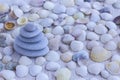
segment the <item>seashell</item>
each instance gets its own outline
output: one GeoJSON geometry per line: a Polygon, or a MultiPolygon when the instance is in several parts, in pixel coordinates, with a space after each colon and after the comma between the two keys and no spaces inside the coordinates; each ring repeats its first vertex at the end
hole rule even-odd
{"type": "Polygon", "coordinates": [[[13,30],[15,27],[15,23],[11,21],[7,22],[5,22],[4,28],[7,30],[13,30]]]}
{"type": "Polygon", "coordinates": [[[31,6],[36,7],[42,6],[42,5],[45,0],[31,0],[30,3],[31,6]]]}
{"type": "Polygon", "coordinates": [[[2,14],[4,15],[0,15],[0,21],[1,23],[6,21],[8,19],[8,15],[6,14],[2,14]]]}
{"type": "Polygon", "coordinates": [[[59,69],[56,73],[56,79],[59,80],[70,80],[71,75],[71,71],[69,69],[65,68],[63,68],[59,69]],[[66,76],[66,74],[67,74],[67,75],[66,76]]]}
{"type": "Polygon", "coordinates": [[[3,14],[9,11],[9,5],[7,4],[0,3],[0,14],[3,14]]]}
{"type": "Polygon", "coordinates": [[[111,57],[111,52],[108,51],[102,47],[98,46],[97,47],[93,47],[91,52],[90,57],[93,61],[97,62],[101,62],[105,61],[111,57]]]}
{"type": "Polygon", "coordinates": [[[39,19],[40,18],[39,15],[34,13],[35,14],[31,14],[28,16],[28,20],[31,21],[35,21],[39,19]]]}
{"type": "Polygon", "coordinates": [[[28,23],[28,18],[24,17],[19,17],[17,20],[17,24],[20,25],[24,25],[28,23]]]}
{"type": "Polygon", "coordinates": [[[120,15],[116,17],[115,17],[113,21],[115,23],[118,25],[120,25],[120,15]]]}
{"type": "Polygon", "coordinates": [[[120,72],[120,63],[116,61],[113,61],[106,64],[106,66],[107,71],[108,71],[112,74],[119,74],[120,72]]]}

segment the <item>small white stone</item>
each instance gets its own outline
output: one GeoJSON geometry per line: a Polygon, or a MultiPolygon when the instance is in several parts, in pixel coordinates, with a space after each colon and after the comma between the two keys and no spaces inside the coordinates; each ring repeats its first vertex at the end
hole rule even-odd
{"type": "Polygon", "coordinates": [[[115,2],[113,5],[114,8],[116,9],[120,9],[120,2],[115,2]]]}
{"type": "Polygon", "coordinates": [[[88,71],[92,74],[97,75],[104,69],[104,65],[101,63],[95,63],[88,65],[88,71]]]}
{"type": "Polygon", "coordinates": [[[70,7],[74,6],[75,2],[74,4],[74,0],[61,0],[61,2],[60,0],[61,4],[65,5],[66,7],[70,7]]]}
{"type": "Polygon", "coordinates": [[[92,78],[89,80],[99,80],[96,78],[92,78]]]}
{"type": "Polygon", "coordinates": [[[104,25],[100,24],[94,27],[94,31],[98,34],[104,34],[108,31],[106,27],[104,25]]]}
{"type": "Polygon", "coordinates": [[[45,9],[52,10],[54,8],[55,4],[49,1],[46,1],[43,6],[45,9]]]}
{"type": "Polygon", "coordinates": [[[62,43],[70,44],[72,40],[73,41],[75,39],[72,35],[68,34],[65,34],[63,37],[62,41],[64,42],[62,43]]]}
{"type": "Polygon", "coordinates": [[[70,47],[72,51],[79,51],[83,49],[84,48],[84,44],[80,41],[75,41],[75,40],[71,42],[70,47]]]}
{"type": "Polygon", "coordinates": [[[87,76],[88,73],[87,68],[86,66],[80,66],[80,67],[76,69],[76,73],[81,76],[83,77],[87,76]]]}
{"type": "Polygon", "coordinates": [[[49,80],[49,79],[48,75],[44,73],[41,73],[36,76],[36,80],[49,80]]]}
{"type": "Polygon", "coordinates": [[[53,38],[49,40],[49,45],[48,45],[51,50],[58,50],[60,46],[60,43],[61,37],[62,36],[58,35],[53,38]],[[54,44],[53,45],[53,43],[54,43],[54,44]]]}
{"type": "Polygon", "coordinates": [[[7,45],[12,45],[14,41],[14,40],[10,34],[6,34],[6,41],[5,41],[7,45]]]}
{"type": "Polygon", "coordinates": [[[104,71],[101,71],[101,75],[103,78],[107,78],[111,75],[105,70],[102,70],[104,71]]]}
{"type": "Polygon", "coordinates": [[[28,20],[31,21],[36,21],[41,17],[37,14],[36,13],[32,14],[29,14],[28,16],[28,20]]]}
{"type": "Polygon", "coordinates": [[[65,52],[65,53],[61,55],[61,60],[65,62],[68,62],[72,60],[72,55],[74,55],[70,52],[65,52]]]}
{"type": "Polygon", "coordinates": [[[50,71],[55,71],[59,69],[60,67],[60,65],[58,63],[54,62],[48,62],[46,66],[46,69],[50,71]]]}
{"type": "Polygon", "coordinates": [[[65,34],[66,33],[71,33],[72,31],[72,27],[74,26],[70,26],[66,25],[68,26],[63,26],[65,34]]]}
{"type": "Polygon", "coordinates": [[[66,11],[66,7],[65,6],[60,4],[56,4],[53,10],[53,12],[57,14],[62,13],[64,13],[66,11]]]}
{"type": "Polygon", "coordinates": [[[112,4],[118,1],[116,0],[105,0],[105,3],[110,4],[112,4]]]}
{"type": "Polygon", "coordinates": [[[112,61],[116,61],[120,62],[120,55],[116,54],[114,54],[111,59],[112,61]]]}
{"type": "Polygon", "coordinates": [[[79,25],[75,25],[76,28],[79,28],[83,30],[87,30],[87,29],[86,25],[80,24],[79,25]]]}
{"type": "Polygon", "coordinates": [[[20,5],[20,9],[24,12],[29,12],[31,9],[30,5],[26,4],[21,6],[20,5]]]}
{"type": "Polygon", "coordinates": [[[107,13],[101,13],[100,15],[103,20],[108,20],[106,21],[111,20],[113,19],[113,16],[111,14],[107,13]]]}
{"type": "Polygon", "coordinates": [[[82,30],[81,34],[79,34],[81,35],[77,37],[76,40],[81,41],[85,41],[86,39],[86,34],[87,36],[86,31],[82,30]]]}
{"type": "Polygon", "coordinates": [[[28,65],[32,64],[32,60],[26,56],[22,56],[19,60],[19,64],[28,66],[28,65]]]}
{"type": "MultiPolygon", "coordinates": [[[[13,71],[9,70],[5,70],[1,71],[1,73],[2,77],[6,79],[7,80],[13,80],[15,77],[15,73],[13,71]]],[[[1,79],[0,78],[0,80],[1,80],[1,79]]]]}
{"type": "Polygon", "coordinates": [[[3,57],[3,56],[1,52],[0,53],[0,61],[3,57]]]}
{"type": "Polygon", "coordinates": [[[60,59],[60,55],[55,51],[51,51],[45,56],[46,60],[51,61],[58,61],[60,59]],[[54,57],[53,58],[53,56],[54,56],[54,57]]]}
{"type": "Polygon", "coordinates": [[[12,59],[12,57],[7,55],[3,57],[2,62],[6,64],[7,63],[11,61],[12,59]]]}
{"type": "Polygon", "coordinates": [[[105,48],[108,50],[116,50],[117,49],[117,45],[114,41],[110,41],[105,44],[105,48]]]}
{"type": "Polygon", "coordinates": [[[32,65],[31,67],[30,65],[29,72],[32,76],[36,76],[37,75],[41,72],[42,68],[41,66],[37,65],[32,65]]]}
{"type": "Polygon", "coordinates": [[[13,54],[13,50],[11,46],[8,46],[3,49],[3,53],[6,55],[10,55],[13,54]]]}
{"type": "Polygon", "coordinates": [[[101,38],[100,39],[102,43],[105,43],[111,40],[112,39],[113,39],[111,35],[109,34],[105,34],[101,35],[101,38]]]}
{"type": "Polygon", "coordinates": [[[11,35],[14,39],[15,38],[19,35],[20,29],[21,28],[16,28],[16,29],[12,31],[11,35]]]}
{"type": "Polygon", "coordinates": [[[57,20],[58,19],[58,15],[53,13],[50,13],[49,16],[51,18],[54,20],[57,20]]]}
{"type": "Polygon", "coordinates": [[[100,19],[100,18],[99,14],[95,13],[92,13],[91,16],[90,20],[94,22],[98,22],[100,19]]]}
{"type": "Polygon", "coordinates": [[[17,65],[16,70],[16,75],[19,77],[23,77],[27,76],[28,72],[29,71],[27,66],[21,65],[17,65]]]}
{"type": "Polygon", "coordinates": [[[46,61],[47,60],[43,57],[37,57],[35,61],[36,64],[39,65],[43,65],[46,61]]]}
{"type": "Polygon", "coordinates": [[[50,27],[52,25],[53,21],[53,19],[49,18],[45,18],[41,20],[40,23],[43,27],[50,27]]]}
{"type": "Polygon", "coordinates": [[[81,12],[78,12],[73,15],[73,16],[75,20],[82,19],[86,16],[81,12]]]}
{"type": "Polygon", "coordinates": [[[107,23],[106,21],[106,25],[105,23],[106,27],[108,27],[110,29],[115,29],[116,31],[117,27],[116,24],[114,22],[110,21],[108,21],[107,23]]]}
{"type": "Polygon", "coordinates": [[[92,49],[94,47],[99,46],[99,42],[97,41],[93,41],[95,40],[88,42],[87,47],[88,49],[92,49]]]}
{"type": "Polygon", "coordinates": [[[120,77],[116,76],[111,76],[106,80],[120,80],[120,77]]]}
{"type": "Polygon", "coordinates": [[[75,62],[71,61],[67,63],[67,67],[71,70],[75,69],[77,65],[76,64],[75,62]]]}
{"type": "Polygon", "coordinates": [[[88,32],[86,37],[87,37],[88,40],[99,40],[99,36],[95,33],[93,32],[88,32]]]}
{"type": "Polygon", "coordinates": [[[110,29],[108,33],[113,37],[117,36],[118,34],[118,32],[116,30],[112,29],[111,30],[110,29]]]}
{"type": "Polygon", "coordinates": [[[45,36],[49,39],[55,38],[53,37],[55,36],[51,33],[46,33],[45,36]]]}
{"type": "Polygon", "coordinates": [[[73,27],[71,32],[71,36],[72,35],[75,37],[77,37],[81,35],[82,31],[80,27],[73,27]]]}
{"type": "Polygon", "coordinates": [[[94,9],[98,10],[102,9],[103,5],[99,2],[94,2],[92,6],[93,6],[94,9]]]}
{"type": "Polygon", "coordinates": [[[65,19],[65,24],[68,25],[73,25],[75,21],[73,17],[69,16],[68,15],[65,19]]]}
{"type": "Polygon", "coordinates": [[[60,35],[64,34],[64,31],[62,27],[60,26],[56,26],[52,31],[53,34],[56,35],[60,35]]]}
{"type": "Polygon", "coordinates": [[[39,13],[37,14],[41,17],[39,18],[47,18],[49,14],[49,11],[47,10],[41,10],[37,12],[39,13]]]}
{"type": "Polygon", "coordinates": [[[66,14],[71,15],[75,14],[77,11],[77,9],[73,7],[69,7],[71,8],[67,8],[66,13],[66,14]]]}
{"type": "Polygon", "coordinates": [[[69,46],[64,44],[61,44],[59,49],[61,49],[59,50],[63,53],[68,51],[69,50],[69,46]]]}

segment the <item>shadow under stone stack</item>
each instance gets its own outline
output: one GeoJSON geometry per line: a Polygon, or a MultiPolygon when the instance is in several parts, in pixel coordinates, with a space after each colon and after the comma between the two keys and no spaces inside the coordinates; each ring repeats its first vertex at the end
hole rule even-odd
{"type": "Polygon", "coordinates": [[[47,47],[48,43],[48,40],[47,39],[41,31],[38,27],[36,27],[38,26],[33,23],[28,23],[25,27],[21,28],[19,36],[15,39],[14,46],[15,51],[20,54],[23,55],[31,57],[43,56],[47,54],[49,50],[48,45],[47,47]]]}

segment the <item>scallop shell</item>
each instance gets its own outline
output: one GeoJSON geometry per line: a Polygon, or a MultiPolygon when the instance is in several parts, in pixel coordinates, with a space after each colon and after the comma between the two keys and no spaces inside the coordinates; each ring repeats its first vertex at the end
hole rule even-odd
{"type": "Polygon", "coordinates": [[[11,21],[7,22],[6,21],[4,26],[6,30],[11,30],[15,28],[15,23],[11,21]]]}
{"type": "Polygon", "coordinates": [[[1,3],[0,4],[0,14],[3,14],[9,11],[9,5],[1,3]]]}
{"type": "Polygon", "coordinates": [[[110,58],[111,56],[111,52],[108,51],[102,47],[98,46],[97,47],[93,47],[91,52],[90,57],[93,61],[98,62],[102,62],[110,58]]]}
{"type": "Polygon", "coordinates": [[[31,14],[28,16],[28,20],[33,21],[35,21],[41,17],[37,14],[31,14]]]}
{"type": "Polygon", "coordinates": [[[21,17],[17,19],[17,24],[20,25],[24,25],[28,23],[28,19],[25,17],[21,17]]]}
{"type": "Polygon", "coordinates": [[[120,63],[116,61],[112,61],[114,62],[110,62],[106,64],[106,69],[112,74],[119,74],[120,72],[120,63]]]}

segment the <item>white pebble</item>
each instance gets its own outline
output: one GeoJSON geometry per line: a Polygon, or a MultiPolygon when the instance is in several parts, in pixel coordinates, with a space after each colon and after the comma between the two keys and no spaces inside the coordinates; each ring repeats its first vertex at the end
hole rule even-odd
{"type": "Polygon", "coordinates": [[[113,19],[113,16],[111,14],[107,13],[101,13],[100,15],[103,20],[108,20],[106,21],[111,20],[113,19]]]}
{"type": "MultiPolygon", "coordinates": [[[[5,70],[1,71],[1,73],[2,77],[6,79],[7,80],[13,80],[15,77],[15,73],[13,71],[9,70],[5,70]]],[[[0,80],[1,80],[1,79],[0,78],[0,80]]]]}
{"type": "Polygon", "coordinates": [[[75,69],[77,65],[76,64],[75,62],[71,61],[67,63],[67,67],[71,70],[75,69]]]}
{"type": "Polygon", "coordinates": [[[104,25],[100,24],[94,27],[94,31],[98,34],[104,34],[108,31],[106,27],[104,25]]]}
{"type": "Polygon", "coordinates": [[[3,57],[2,62],[6,64],[7,63],[11,61],[12,59],[12,57],[7,55],[3,57]]]}
{"type": "Polygon", "coordinates": [[[83,77],[87,76],[88,73],[87,68],[86,66],[80,66],[80,67],[76,69],[76,73],[81,76],[83,77]]]}
{"type": "Polygon", "coordinates": [[[96,63],[88,65],[88,71],[92,74],[97,75],[104,69],[104,65],[101,63],[96,63]]]}
{"type": "Polygon", "coordinates": [[[54,8],[55,4],[49,1],[46,1],[43,6],[45,9],[52,10],[54,8]]]}
{"type": "Polygon", "coordinates": [[[71,42],[70,47],[72,51],[79,51],[83,49],[84,48],[84,44],[80,41],[75,41],[75,40],[71,42]]]}
{"type": "Polygon", "coordinates": [[[86,31],[82,30],[80,35],[76,38],[76,40],[81,41],[85,41],[86,39],[86,34],[87,36],[86,31]]]}
{"type": "Polygon", "coordinates": [[[0,61],[3,57],[3,56],[1,52],[0,53],[0,61]]]}
{"type": "Polygon", "coordinates": [[[106,27],[108,27],[110,29],[115,29],[116,31],[117,27],[116,24],[114,22],[110,21],[109,21],[105,23],[106,27]]]}
{"type": "Polygon", "coordinates": [[[117,45],[114,41],[110,41],[105,44],[105,48],[108,50],[116,50],[117,49],[117,45]]]}
{"type": "Polygon", "coordinates": [[[96,78],[92,78],[89,80],[99,80],[96,78]]]}
{"type": "Polygon", "coordinates": [[[66,13],[68,15],[72,15],[76,13],[77,11],[77,9],[73,7],[69,7],[71,8],[67,8],[66,13]]]}
{"type": "Polygon", "coordinates": [[[45,56],[46,60],[51,61],[58,61],[60,59],[60,55],[55,51],[51,51],[45,56]],[[53,56],[54,56],[54,57],[53,58],[53,56]]]}
{"type": "Polygon", "coordinates": [[[92,6],[93,6],[94,9],[99,10],[104,6],[99,2],[94,2],[92,6]]]}
{"type": "Polygon", "coordinates": [[[69,50],[69,46],[64,44],[61,44],[59,49],[61,49],[59,50],[63,53],[68,51],[69,50]]]}
{"type": "Polygon", "coordinates": [[[65,5],[66,7],[70,7],[74,6],[75,2],[74,4],[74,0],[61,0],[61,2],[60,0],[61,4],[65,5]]]}
{"type": "Polygon", "coordinates": [[[72,40],[73,42],[74,38],[73,36],[69,34],[65,34],[63,37],[62,41],[64,42],[62,43],[70,44],[71,42],[72,40]]]}
{"type": "Polygon", "coordinates": [[[47,60],[43,57],[37,57],[35,61],[36,64],[39,65],[43,65],[46,61],[47,60]]]}
{"type": "Polygon", "coordinates": [[[71,33],[74,37],[78,37],[82,32],[81,28],[79,27],[73,27],[71,33]]]}
{"type": "Polygon", "coordinates": [[[59,69],[60,67],[60,65],[58,63],[54,62],[48,62],[46,66],[46,69],[50,71],[55,71],[59,69]]]}
{"type": "Polygon", "coordinates": [[[53,19],[49,18],[43,18],[45,19],[41,19],[40,24],[44,27],[50,27],[52,25],[53,21],[53,19]]]}
{"type": "Polygon", "coordinates": [[[95,40],[91,41],[87,43],[87,47],[88,49],[92,49],[94,47],[99,46],[99,42],[97,41],[93,41],[95,40]]]}
{"type": "Polygon", "coordinates": [[[28,67],[23,65],[17,65],[16,70],[16,75],[19,77],[23,77],[27,76],[28,72],[28,67]]]}
{"type": "Polygon", "coordinates": [[[116,30],[112,29],[111,30],[110,29],[108,33],[113,37],[117,36],[118,34],[116,30]]]}
{"type": "Polygon", "coordinates": [[[10,55],[13,54],[13,50],[11,46],[8,46],[3,49],[3,53],[6,55],[10,55]]]}
{"type": "Polygon", "coordinates": [[[37,65],[32,65],[31,67],[30,65],[29,72],[32,76],[36,76],[37,75],[41,72],[42,68],[41,66],[37,65]]]}
{"type": "Polygon", "coordinates": [[[110,4],[112,4],[118,1],[116,0],[105,0],[105,3],[110,4]]]}
{"type": "Polygon", "coordinates": [[[54,20],[57,20],[58,19],[58,15],[53,13],[50,13],[49,16],[51,18],[54,20]]]}
{"type": "Polygon", "coordinates": [[[49,79],[48,75],[44,73],[41,73],[37,75],[36,80],[49,80],[49,79]]]}
{"type": "Polygon", "coordinates": [[[111,59],[112,61],[116,61],[120,62],[120,55],[116,54],[114,54],[111,59]]]}
{"type": "Polygon", "coordinates": [[[65,24],[68,25],[73,25],[75,21],[73,17],[69,16],[68,15],[65,19],[65,24]]]}
{"type": "Polygon", "coordinates": [[[53,10],[53,12],[57,14],[62,13],[64,13],[66,11],[66,7],[65,6],[60,4],[56,4],[53,10]]]}
{"type": "Polygon", "coordinates": [[[88,32],[86,37],[87,37],[88,40],[99,40],[99,36],[95,33],[93,32],[88,32]]]}
{"type": "Polygon", "coordinates": [[[99,14],[95,13],[92,13],[91,16],[90,20],[94,22],[98,22],[100,19],[100,18],[99,14]]]}
{"type": "Polygon", "coordinates": [[[40,10],[38,13],[38,16],[39,14],[40,18],[44,18],[48,17],[49,13],[49,11],[47,10],[40,10]]]}
{"type": "Polygon", "coordinates": [[[111,40],[112,39],[113,39],[111,35],[109,34],[105,34],[101,35],[101,39],[100,37],[101,42],[105,43],[111,40]]]}
{"type": "Polygon", "coordinates": [[[111,76],[106,80],[120,80],[120,77],[116,76],[111,76]]]}
{"type": "Polygon", "coordinates": [[[26,56],[22,56],[19,60],[19,64],[28,66],[29,65],[32,63],[32,60],[26,56]]]}
{"type": "Polygon", "coordinates": [[[101,75],[103,78],[107,78],[111,75],[105,70],[102,70],[104,71],[101,71],[101,75]]]}
{"type": "Polygon", "coordinates": [[[60,35],[64,34],[64,31],[62,27],[60,26],[56,26],[52,31],[53,34],[56,35],[60,35]]]}
{"type": "Polygon", "coordinates": [[[88,30],[93,31],[95,26],[96,26],[96,23],[91,21],[92,22],[88,22],[87,25],[88,30]]]}

